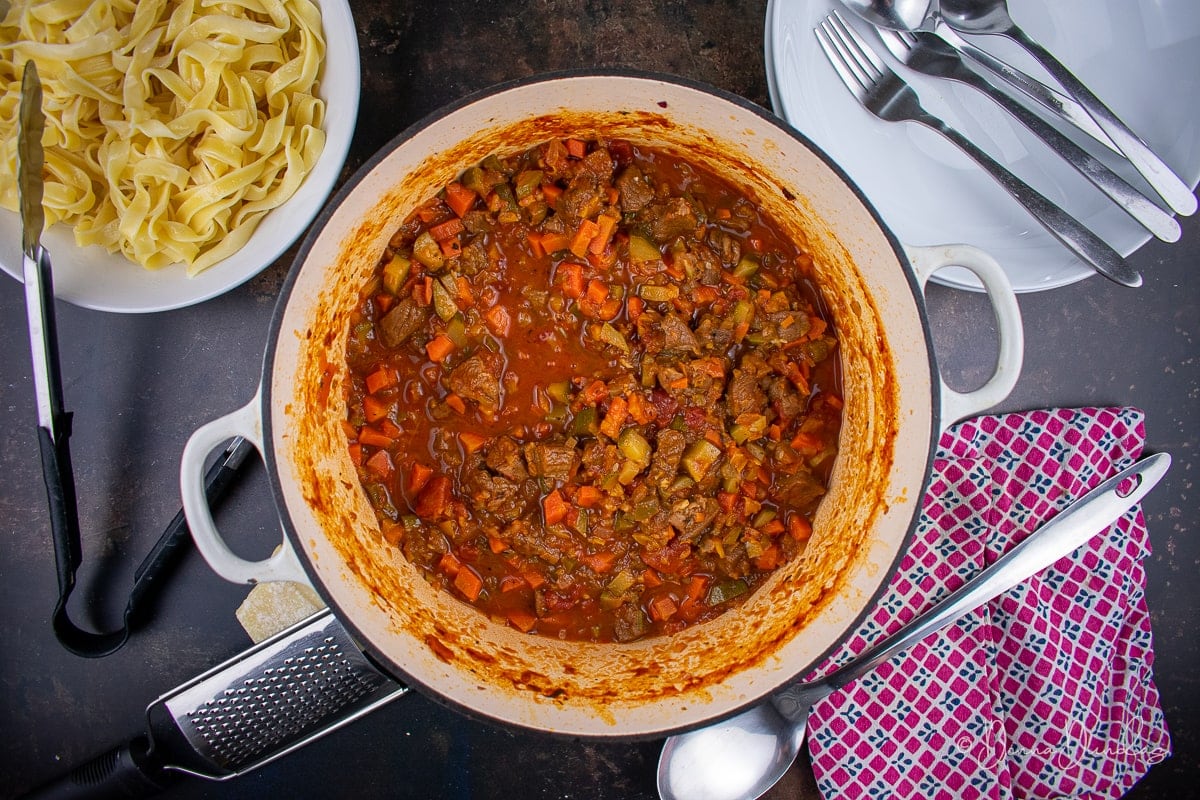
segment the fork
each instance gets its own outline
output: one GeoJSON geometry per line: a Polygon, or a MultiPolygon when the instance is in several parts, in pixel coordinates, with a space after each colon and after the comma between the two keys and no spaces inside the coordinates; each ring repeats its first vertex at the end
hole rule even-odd
{"type": "Polygon", "coordinates": [[[819,44],[837,73],[852,95],[872,114],[887,122],[913,121],[927,126],[943,135],[973,159],[1030,212],[1041,225],[1078,257],[1110,280],[1128,287],[1140,286],[1143,278],[1121,256],[1099,237],[1015,175],[958,131],[923,108],[915,91],[884,63],[883,59],[834,11],[822,21],[815,31],[819,44]]]}
{"type": "Polygon", "coordinates": [[[935,34],[923,32],[914,33],[877,29],[880,39],[891,54],[899,61],[914,70],[931,76],[961,82],[987,95],[1017,119],[1126,212],[1160,240],[1174,242],[1180,238],[1181,228],[1178,221],[1097,159],[1006,94],[998,90],[963,63],[961,54],[935,34]]]}

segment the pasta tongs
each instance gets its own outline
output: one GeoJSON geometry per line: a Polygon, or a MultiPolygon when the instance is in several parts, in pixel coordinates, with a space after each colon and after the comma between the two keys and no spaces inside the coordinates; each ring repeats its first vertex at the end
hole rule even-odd
{"type": "MultiPolygon", "coordinates": [[[[144,610],[152,588],[156,588],[189,538],[181,510],[137,570],[121,629],[100,634],[79,628],[70,620],[67,605],[83,555],[69,442],[73,415],[65,410],[58,354],[51,261],[40,239],[44,227],[42,135],[45,127],[42,105],[42,89],[34,61],[25,62],[22,80],[18,141],[18,186],[22,224],[23,274],[31,346],[38,421],[38,438],[55,552],[59,595],[52,620],[57,639],[70,651],[87,658],[108,655],[124,645],[136,616],[144,610]]],[[[205,475],[210,502],[223,494],[252,445],[236,438],[205,475]]]]}

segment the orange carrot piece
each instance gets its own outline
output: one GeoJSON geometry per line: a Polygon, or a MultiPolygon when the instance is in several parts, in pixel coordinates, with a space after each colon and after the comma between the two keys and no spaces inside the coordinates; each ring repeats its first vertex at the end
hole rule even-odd
{"type": "Polygon", "coordinates": [[[430,479],[418,496],[414,505],[414,514],[423,519],[433,519],[443,515],[449,504],[452,486],[450,479],[443,475],[437,475],[430,479]]]}
{"type": "Polygon", "coordinates": [[[388,416],[391,406],[387,403],[371,395],[366,395],[363,399],[363,409],[366,420],[370,423],[376,423],[388,416]]]}
{"type": "Polygon", "coordinates": [[[645,301],[641,298],[635,295],[630,294],[626,302],[626,306],[627,312],[631,321],[636,323],[638,319],[644,311],[645,307],[645,301]]]}
{"type": "Polygon", "coordinates": [[[518,609],[510,609],[506,612],[506,616],[510,624],[521,632],[528,633],[533,630],[537,622],[537,618],[532,614],[526,611],[518,609]]]}
{"type": "Polygon", "coordinates": [[[387,450],[379,450],[367,460],[365,465],[367,469],[380,478],[386,480],[390,479],[394,472],[394,466],[390,456],[387,450]]]}
{"type": "Polygon", "coordinates": [[[426,485],[433,476],[433,469],[418,462],[413,462],[409,472],[407,490],[411,493],[419,493],[426,485]]]}
{"type": "Polygon", "coordinates": [[[544,575],[534,569],[530,569],[522,572],[522,576],[528,585],[535,590],[546,584],[546,579],[544,575]]]}
{"type": "Polygon", "coordinates": [[[585,158],[586,153],[586,142],[578,139],[568,138],[565,143],[569,156],[579,159],[585,158]]]}
{"type": "Polygon", "coordinates": [[[582,296],[585,290],[585,284],[582,265],[575,263],[563,263],[558,268],[558,272],[561,277],[563,294],[569,298],[576,299],[582,296]]]}
{"type": "Polygon", "coordinates": [[[571,244],[571,237],[564,233],[548,233],[541,234],[540,242],[546,254],[552,254],[569,248],[571,244]]]}
{"type": "Polygon", "coordinates": [[[597,305],[601,305],[609,298],[610,288],[608,284],[596,279],[592,279],[588,281],[586,292],[586,296],[589,301],[597,305]]]}
{"type": "Polygon", "coordinates": [[[594,508],[602,502],[604,496],[600,489],[589,484],[584,484],[579,487],[574,498],[576,503],[583,508],[594,508]]]}
{"type": "Polygon", "coordinates": [[[605,551],[593,554],[584,554],[579,557],[579,561],[588,567],[594,572],[598,574],[604,574],[610,572],[614,566],[617,558],[615,553],[605,551]]]}
{"type": "Polygon", "coordinates": [[[454,217],[430,227],[428,231],[436,241],[441,242],[456,236],[465,230],[465,226],[461,219],[454,217]]]}
{"type": "Polygon", "coordinates": [[[543,183],[541,187],[544,198],[549,205],[553,206],[562,194],[564,190],[553,183],[543,183]]]}
{"type": "Polygon", "coordinates": [[[621,428],[629,415],[628,404],[624,397],[618,396],[611,400],[608,411],[600,425],[600,431],[610,438],[615,440],[620,433],[621,428]]]}
{"type": "Polygon", "coordinates": [[[383,389],[389,388],[395,385],[398,381],[398,376],[395,370],[385,366],[376,370],[366,377],[365,381],[366,387],[369,393],[374,394],[383,389]]]}
{"type": "Polygon", "coordinates": [[[518,575],[510,575],[503,576],[500,580],[499,587],[501,592],[504,593],[527,587],[529,585],[524,578],[518,575]]]}
{"type": "Polygon", "coordinates": [[[437,569],[441,572],[452,577],[456,576],[463,566],[462,562],[450,552],[445,552],[438,562],[437,569]]]}
{"type": "Polygon", "coordinates": [[[445,201],[458,217],[463,217],[472,207],[477,197],[475,192],[461,183],[454,180],[445,187],[445,201]]]}
{"type": "Polygon", "coordinates": [[[561,523],[566,518],[569,507],[557,488],[545,496],[542,501],[544,518],[545,524],[550,525],[561,523]]]}
{"type": "Polygon", "coordinates": [[[454,342],[447,336],[439,333],[426,345],[426,349],[429,359],[436,363],[442,362],[455,348],[454,342]]]}
{"type": "Polygon", "coordinates": [[[663,584],[663,582],[656,571],[651,568],[647,567],[643,572],[641,576],[641,582],[648,588],[654,588],[663,584]]]}
{"type": "Polygon", "coordinates": [[[364,426],[359,433],[358,440],[360,444],[377,448],[386,448],[390,446],[394,443],[394,439],[385,435],[376,429],[369,426],[364,426]]]}
{"type": "Polygon", "coordinates": [[[753,563],[757,569],[767,571],[773,570],[778,566],[782,555],[779,547],[773,544],[761,554],[753,559],[753,563]]]}
{"type": "Polygon", "coordinates": [[[597,223],[585,218],[580,224],[579,227],[571,238],[569,248],[572,253],[580,258],[585,258],[588,253],[588,248],[591,241],[597,234],[599,230],[597,223]]]}
{"type": "Polygon", "coordinates": [[[462,568],[454,578],[454,585],[469,601],[473,602],[477,600],[483,589],[484,585],[482,580],[471,568],[462,568]]]}
{"type": "Polygon", "coordinates": [[[454,393],[449,393],[445,399],[446,406],[448,406],[459,414],[465,414],[467,409],[465,402],[460,396],[454,393]]]}
{"type": "Polygon", "coordinates": [[[349,453],[352,463],[356,466],[361,466],[363,462],[362,444],[355,442],[348,446],[349,453]]]}
{"type": "Polygon", "coordinates": [[[668,619],[679,611],[678,606],[672,598],[668,595],[658,595],[649,602],[647,610],[652,620],[660,622],[668,619]]]}
{"type": "Polygon", "coordinates": [[[496,536],[492,535],[487,536],[489,548],[493,553],[499,554],[509,549],[508,543],[496,536]]]}
{"type": "Polygon", "coordinates": [[[598,254],[602,253],[609,244],[617,226],[617,219],[611,216],[605,214],[599,216],[596,221],[597,227],[597,232],[588,245],[588,249],[591,253],[598,254]]]}
{"type": "Polygon", "coordinates": [[[812,535],[812,525],[808,518],[801,514],[796,513],[790,516],[787,523],[789,535],[794,539],[798,541],[805,541],[812,535]]]}
{"type": "Polygon", "coordinates": [[[468,455],[472,454],[478,450],[488,441],[488,437],[482,435],[471,431],[463,431],[459,433],[459,438],[464,450],[468,455]]]}

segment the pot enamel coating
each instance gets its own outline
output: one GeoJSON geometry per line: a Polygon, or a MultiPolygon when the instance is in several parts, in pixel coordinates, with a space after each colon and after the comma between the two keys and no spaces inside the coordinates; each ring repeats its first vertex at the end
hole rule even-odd
{"type": "Polygon", "coordinates": [[[185,448],[181,481],[189,524],[202,552],[216,571],[232,581],[299,580],[313,585],[369,654],[398,678],[475,716],[558,734],[593,737],[647,737],[695,727],[756,702],[788,680],[807,672],[854,630],[898,562],[917,517],[936,438],[948,423],[988,408],[1007,394],[1018,376],[1023,344],[1015,299],[998,264],[977,250],[957,246],[906,249],[899,244],[844,175],[799,134],[756,106],[709,87],[654,75],[591,73],[555,75],[517,83],[463,101],[412,127],[365,165],[327,209],[305,241],[275,312],[259,393],[248,405],[199,429],[185,448]],[[553,137],[620,138],[682,153],[742,186],[780,226],[808,246],[839,337],[845,388],[844,426],[830,491],[820,508],[806,553],[780,570],[739,609],[678,634],[625,644],[587,644],[518,633],[430,586],[393,546],[385,544],[347,453],[344,355],[350,314],[389,237],[404,216],[465,168],[493,152],[518,152],[553,137]],[[979,273],[994,303],[1001,344],[996,374],[977,393],[952,393],[937,376],[923,302],[923,288],[933,271],[951,263],[979,273]],[[249,563],[232,554],[214,527],[200,487],[204,458],[225,439],[238,433],[252,439],[264,455],[285,534],[283,547],[269,560],[249,563]]]}

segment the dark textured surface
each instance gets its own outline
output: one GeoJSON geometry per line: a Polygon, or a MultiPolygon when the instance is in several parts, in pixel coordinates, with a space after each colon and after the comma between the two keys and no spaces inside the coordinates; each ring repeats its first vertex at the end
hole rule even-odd
{"type": "MultiPolygon", "coordinates": [[[[1149,449],[1173,452],[1176,466],[1145,504],[1153,545],[1148,593],[1156,640],[1156,673],[1176,751],[1134,791],[1135,798],[1198,796],[1200,785],[1200,709],[1196,517],[1200,509],[1193,486],[1200,417],[1200,300],[1195,275],[1200,248],[1200,221],[1186,220],[1180,245],[1149,244],[1131,260],[1146,276],[1145,288],[1125,291],[1096,278],[1053,292],[1021,297],[1029,339],[1023,376],[1003,409],[1127,403],[1146,409],[1149,449]]],[[[173,578],[155,621],[118,654],[95,662],[68,655],[52,638],[49,617],[56,589],[36,443],[29,361],[20,284],[5,277],[0,288],[0,629],[4,646],[0,661],[0,789],[6,796],[28,788],[142,730],[142,709],[158,695],[244,648],[247,640],[232,615],[245,590],[221,581],[193,554],[173,578]]],[[[58,306],[67,406],[77,414],[73,447],[85,534],[85,563],[73,609],[78,620],[114,624],[136,566],[178,507],[177,469],[182,446],[193,429],[247,401],[254,391],[276,293],[290,262],[290,253],[246,286],[191,309],[146,316],[117,316],[58,306]]],[[[364,63],[362,108],[347,175],[392,137],[439,106],[498,82],[549,70],[581,67],[622,66],[681,74],[768,104],[761,44],[764,4],[713,0],[566,0],[412,3],[366,0],[353,4],[364,63]]],[[[170,792],[172,797],[652,798],[659,743],[605,744],[567,742],[471,722],[419,695],[410,697],[247,777],[222,784],[188,781],[170,792]]],[[[980,296],[932,287],[927,300],[939,359],[951,385],[966,389],[984,380],[994,356],[990,311],[980,296]]],[[[254,465],[218,519],[232,540],[245,542],[243,555],[262,557],[278,537],[262,467],[254,465]]],[[[769,795],[776,798],[812,797],[810,781],[798,767],[769,795]]]]}

